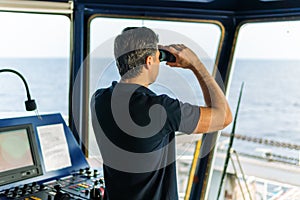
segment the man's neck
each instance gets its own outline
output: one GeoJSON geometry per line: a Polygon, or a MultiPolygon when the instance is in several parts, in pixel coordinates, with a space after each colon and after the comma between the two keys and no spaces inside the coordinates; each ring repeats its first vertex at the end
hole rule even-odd
{"type": "Polygon", "coordinates": [[[147,73],[142,73],[137,76],[133,78],[123,79],[121,77],[120,83],[136,84],[141,85],[145,87],[148,87],[149,85],[149,81],[147,75],[147,73]]]}
{"type": "Polygon", "coordinates": [[[120,83],[135,84],[141,85],[145,87],[148,87],[149,85],[145,78],[141,76],[138,76],[138,77],[127,79],[122,79],[121,78],[120,83]]]}

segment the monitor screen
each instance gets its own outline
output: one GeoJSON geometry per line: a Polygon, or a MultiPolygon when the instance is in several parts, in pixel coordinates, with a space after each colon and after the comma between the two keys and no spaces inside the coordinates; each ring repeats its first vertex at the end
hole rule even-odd
{"type": "Polygon", "coordinates": [[[18,129],[20,130],[5,131],[1,132],[0,137],[0,172],[6,171],[23,167],[34,165],[30,147],[30,145],[26,129],[18,129]]]}
{"type": "Polygon", "coordinates": [[[42,174],[40,163],[39,155],[37,151],[37,145],[34,133],[31,124],[24,124],[26,125],[21,125],[6,127],[0,127],[0,185],[2,185],[37,176],[42,174]]]}

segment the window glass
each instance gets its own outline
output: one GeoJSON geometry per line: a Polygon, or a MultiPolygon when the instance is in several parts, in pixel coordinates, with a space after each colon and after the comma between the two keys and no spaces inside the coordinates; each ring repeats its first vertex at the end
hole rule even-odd
{"type": "MultiPolygon", "coordinates": [[[[261,199],[272,199],[276,196],[266,196],[267,193],[275,195],[281,193],[288,192],[291,188],[284,190],[282,185],[278,183],[267,184],[273,181],[293,185],[294,182],[283,173],[287,167],[292,168],[296,165],[299,165],[299,151],[295,150],[300,144],[300,92],[299,88],[300,82],[299,76],[300,72],[300,21],[288,21],[283,22],[248,23],[242,26],[238,35],[237,43],[235,51],[229,96],[229,101],[233,114],[236,112],[238,98],[242,82],[244,82],[244,88],[235,130],[236,136],[233,143],[233,148],[239,155],[241,163],[248,180],[255,178],[254,184],[256,188],[256,195],[261,197],[261,199]],[[276,192],[271,190],[275,187],[280,189],[276,192]],[[267,162],[271,166],[266,166],[267,162]],[[273,170],[278,167],[278,171],[273,170]],[[266,192],[264,188],[269,188],[266,192]],[[264,180],[263,184],[260,179],[264,180]]],[[[215,175],[220,173],[224,163],[225,153],[227,150],[229,139],[223,136],[219,141],[215,167],[215,175]]],[[[228,135],[232,130],[233,123],[223,131],[223,135],[228,135]]],[[[236,195],[229,188],[227,184],[227,194],[236,195]]],[[[231,161],[229,161],[229,172],[234,173],[232,168],[231,161]]],[[[211,185],[219,185],[219,180],[214,180],[211,185]]],[[[211,194],[217,194],[212,189],[211,194]]],[[[238,164],[236,160],[235,163],[238,170],[238,164]]],[[[236,159],[236,155],[232,154],[233,158],[236,159]]],[[[210,199],[215,199],[211,195],[210,199]]]]}
{"type": "MultiPolygon", "coordinates": [[[[42,14],[32,14],[5,12],[0,12],[0,25],[1,29],[0,34],[0,69],[12,69],[17,71],[22,74],[27,81],[32,99],[36,101],[38,110],[40,114],[61,113],[66,119],[68,114],[69,77],[70,71],[69,63],[70,53],[70,20],[66,16],[42,14]]],[[[4,72],[0,74],[1,95],[0,104],[0,118],[28,115],[33,115],[36,113],[26,112],[24,101],[27,100],[25,88],[20,78],[16,74],[4,72]]]]}
{"type": "MultiPolygon", "coordinates": [[[[221,36],[221,31],[219,26],[211,23],[189,22],[179,22],[156,20],[130,19],[121,19],[115,18],[97,17],[91,21],[90,36],[90,53],[89,57],[90,67],[89,72],[90,98],[97,89],[110,86],[112,81],[120,79],[114,59],[113,52],[113,46],[114,38],[126,27],[138,27],[145,26],[154,30],[159,36],[160,44],[164,45],[173,44],[185,44],[191,48],[202,60],[205,64],[210,72],[212,73],[221,36]]],[[[160,72],[158,79],[150,88],[158,94],[164,93],[181,100],[185,102],[189,102],[195,104],[204,104],[199,85],[191,71],[187,70],[171,68],[165,65],[165,63],[161,63],[160,72]]],[[[199,136],[191,135],[187,136],[177,132],[177,158],[178,174],[179,190],[181,195],[184,195],[188,178],[189,171],[195,146],[195,142],[199,139],[199,136]]],[[[90,157],[94,157],[98,158],[100,155],[95,139],[92,126],[90,121],[89,133],[90,131],[89,151],[90,157]]]]}

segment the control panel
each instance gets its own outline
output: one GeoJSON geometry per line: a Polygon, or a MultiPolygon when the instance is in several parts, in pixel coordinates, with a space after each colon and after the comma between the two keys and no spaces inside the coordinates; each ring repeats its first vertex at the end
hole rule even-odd
{"type": "Polygon", "coordinates": [[[11,200],[15,199],[26,200],[67,200],[80,199],[103,200],[104,196],[105,184],[101,170],[100,172],[96,169],[91,169],[88,167],[84,169],[81,169],[77,172],[61,178],[39,183],[35,182],[29,183],[22,185],[10,188],[0,192],[0,200],[11,200]]]}
{"type": "Polygon", "coordinates": [[[0,119],[0,200],[70,200],[83,200],[87,199],[98,200],[104,200],[105,186],[102,169],[91,169],[73,134],[60,114],[46,115],[4,119],[0,119]]]}

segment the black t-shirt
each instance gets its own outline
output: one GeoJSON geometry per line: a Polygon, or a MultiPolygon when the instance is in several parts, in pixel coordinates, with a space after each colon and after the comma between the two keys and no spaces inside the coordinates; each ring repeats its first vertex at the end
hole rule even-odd
{"type": "Polygon", "coordinates": [[[174,200],[178,199],[176,174],[175,135],[175,131],[181,131],[187,133],[191,133],[195,128],[198,122],[200,114],[200,110],[198,106],[194,106],[187,103],[182,103],[165,95],[157,95],[147,88],[139,85],[113,82],[111,87],[97,90],[92,98],[91,103],[92,122],[97,142],[99,146],[104,163],[103,166],[106,189],[106,197],[111,200],[126,199],[134,200],[155,199],[168,200],[166,199],[174,200]]]}

